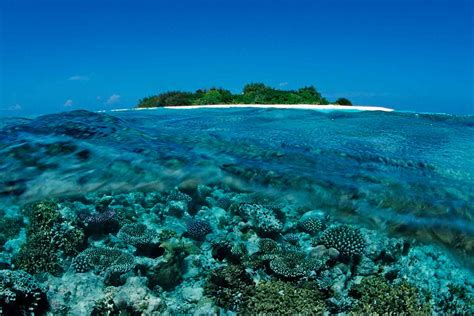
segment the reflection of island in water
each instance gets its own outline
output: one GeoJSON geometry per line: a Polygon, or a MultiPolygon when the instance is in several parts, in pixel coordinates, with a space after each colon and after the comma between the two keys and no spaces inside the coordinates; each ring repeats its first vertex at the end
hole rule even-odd
{"type": "Polygon", "coordinates": [[[474,122],[472,117],[412,114],[392,112],[315,111],[259,108],[201,109],[182,111],[160,108],[155,110],[114,112],[110,115],[79,111],[44,116],[33,119],[0,120],[0,218],[5,222],[0,227],[5,245],[0,254],[4,270],[0,270],[0,284],[8,289],[15,279],[41,283],[49,289],[47,298],[41,287],[33,287],[40,308],[48,298],[55,314],[67,307],[73,313],[88,314],[105,305],[115,310],[124,306],[136,312],[188,313],[220,309],[252,314],[290,311],[296,313],[346,312],[363,313],[390,311],[402,313],[470,313],[474,282],[471,273],[462,267],[474,267],[473,191],[474,177],[474,122]],[[64,292],[76,293],[84,283],[91,289],[84,297],[74,294],[65,299],[64,292]],[[281,292],[298,294],[287,296],[284,304],[271,309],[281,292]],[[133,301],[122,302],[125,293],[137,293],[133,301]],[[37,281],[27,274],[40,275],[51,273],[37,281]],[[422,293],[432,293],[431,301],[422,293]]]}

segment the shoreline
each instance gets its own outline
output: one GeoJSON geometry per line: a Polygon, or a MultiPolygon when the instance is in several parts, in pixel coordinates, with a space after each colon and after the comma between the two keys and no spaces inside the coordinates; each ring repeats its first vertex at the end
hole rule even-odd
{"type": "MultiPolygon", "coordinates": [[[[332,105],[333,104],[325,105],[297,104],[218,104],[216,105],[200,105],[178,106],[174,106],[162,107],[168,109],[198,109],[203,108],[207,109],[220,108],[265,108],[288,109],[317,110],[343,110],[366,111],[378,111],[391,112],[395,110],[393,109],[384,107],[374,106],[354,106],[332,105]]],[[[161,107],[150,107],[152,108],[135,108],[135,110],[156,109],[161,107]]]]}

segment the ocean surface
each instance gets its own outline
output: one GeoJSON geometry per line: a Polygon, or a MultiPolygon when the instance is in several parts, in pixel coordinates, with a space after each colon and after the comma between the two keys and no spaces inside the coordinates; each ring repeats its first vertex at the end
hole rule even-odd
{"type": "MultiPolygon", "coordinates": [[[[327,227],[342,225],[366,231],[364,245],[369,249],[379,234],[388,240],[408,240],[414,249],[428,247],[440,255],[429,257],[450,262],[445,267],[465,274],[466,297],[472,297],[472,272],[474,268],[474,117],[391,112],[364,112],[267,109],[199,109],[187,110],[157,109],[152,110],[99,113],[75,111],[32,118],[0,118],[0,210],[5,218],[25,215],[19,236],[10,237],[12,247],[4,247],[0,263],[5,271],[25,271],[39,282],[46,296],[43,310],[79,311],[75,300],[56,302],[61,284],[88,273],[70,273],[71,260],[92,246],[105,246],[133,253],[138,261],[143,257],[115,240],[125,233],[110,230],[100,238],[78,224],[73,214],[94,203],[95,209],[79,218],[114,215],[120,209],[111,207],[104,211],[95,202],[106,196],[115,202],[128,196],[174,193],[185,194],[192,200],[182,214],[172,216],[184,222],[187,216],[209,222],[209,229],[193,222],[202,231],[217,235],[208,239],[198,234],[198,245],[203,253],[213,247],[210,239],[218,239],[220,229],[227,234],[246,221],[251,228],[242,228],[233,241],[245,244],[250,256],[252,239],[263,238],[272,239],[284,249],[286,241],[300,239],[301,251],[310,256],[319,243],[309,244],[311,238],[297,228],[298,218],[290,213],[303,215],[312,210],[328,221],[327,227]],[[69,255],[61,252],[61,268],[56,272],[28,269],[28,264],[14,263],[20,249],[30,242],[32,217],[21,210],[44,200],[53,200],[60,205],[62,220],[83,229],[86,240],[69,255]],[[242,205],[267,205],[282,224],[270,232],[260,227],[248,209],[242,210],[242,205]],[[247,195],[258,195],[263,202],[238,200],[247,195]],[[213,222],[213,209],[223,210],[222,218],[213,222]],[[202,188],[211,188],[207,196],[199,198],[202,188]],[[236,211],[230,206],[233,202],[240,209],[236,211]]],[[[158,283],[160,290],[147,287],[165,306],[160,311],[192,313],[199,310],[213,313],[217,311],[274,312],[279,310],[243,309],[256,303],[222,302],[223,291],[209,291],[209,278],[201,269],[191,278],[186,277],[188,270],[183,270],[183,281],[171,287],[158,283]],[[202,282],[202,297],[210,297],[211,305],[204,307],[191,299],[183,298],[187,283],[202,282]],[[177,309],[181,298],[189,305],[187,310],[177,309]]],[[[363,250],[361,259],[333,259],[324,264],[333,267],[340,263],[349,267],[344,286],[390,270],[404,271],[408,264],[398,257],[392,262],[382,262],[363,250]],[[378,269],[365,273],[354,272],[367,256],[378,269]]],[[[151,230],[174,225],[168,218],[172,197],[152,205],[162,205],[162,222],[150,219],[153,207],[140,202],[124,204],[135,212],[130,221],[143,223],[151,230]],[[140,211],[133,207],[140,203],[140,211]]],[[[270,260],[270,267],[250,277],[268,282],[285,282],[270,260]]],[[[123,282],[102,285],[115,287],[117,291],[144,276],[153,281],[144,268],[123,282]]],[[[333,297],[321,298],[325,310],[332,312],[351,311],[343,303],[329,304],[333,297]]],[[[362,297],[349,288],[340,292],[350,297],[352,306],[363,306],[362,297]]],[[[439,305],[443,298],[431,298],[432,311],[447,311],[447,305],[439,305]]],[[[446,289],[453,276],[428,274],[426,278],[439,278],[446,289]]],[[[193,228],[188,219],[183,238],[193,243],[193,228]]],[[[218,269],[234,261],[219,257],[218,269]]],[[[312,270],[316,279],[324,274],[322,268],[312,270]]],[[[398,284],[397,277],[391,278],[384,274],[389,284],[398,284]]],[[[429,261],[410,261],[418,268],[429,261]]],[[[263,290],[257,287],[249,302],[263,290]]],[[[322,244],[344,255],[344,250],[322,244]]],[[[4,304],[3,309],[14,311],[12,305],[4,304]]],[[[114,295],[114,304],[120,309],[119,299],[114,295]]],[[[429,281],[412,277],[413,283],[429,281]]],[[[250,267],[242,259],[237,266],[250,267]]],[[[287,285],[296,284],[292,274],[287,285]]],[[[355,309],[360,312],[372,312],[377,310],[355,309]]],[[[102,274],[89,272],[92,278],[102,274]]],[[[303,277],[311,281],[311,273],[303,277]]]]}

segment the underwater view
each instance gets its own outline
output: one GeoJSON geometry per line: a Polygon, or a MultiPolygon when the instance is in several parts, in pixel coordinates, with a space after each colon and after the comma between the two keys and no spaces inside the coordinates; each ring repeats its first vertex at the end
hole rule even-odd
{"type": "Polygon", "coordinates": [[[327,315],[339,314],[473,315],[474,302],[474,117],[401,112],[333,111],[251,108],[206,109],[157,109],[99,112],[80,110],[27,118],[0,117],[0,315],[48,315],[274,314],[327,315]]]}

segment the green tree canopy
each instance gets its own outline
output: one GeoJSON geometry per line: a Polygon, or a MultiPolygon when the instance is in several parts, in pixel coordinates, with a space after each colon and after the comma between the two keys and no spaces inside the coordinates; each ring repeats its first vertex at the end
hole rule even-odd
{"type": "MultiPolygon", "coordinates": [[[[166,92],[153,96],[146,97],[140,100],[138,106],[142,108],[153,107],[171,106],[192,105],[221,104],[329,104],[328,100],[322,97],[314,86],[303,87],[297,90],[282,90],[273,88],[262,83],[252,83],[245,85],[241,94],[233,94],[229,91],[221,88],[201,89],[194,92],[188,92],[176,91],[166,92]]],[[[336,100],[336,104],[351,105],[349,99],[341,98],[336,100]]]]}
{"type": "Polygon", "coordinates": [[[339,105],[352,105],[351,101],[346,98],[338,98],[335,103],[339,105]]]}

